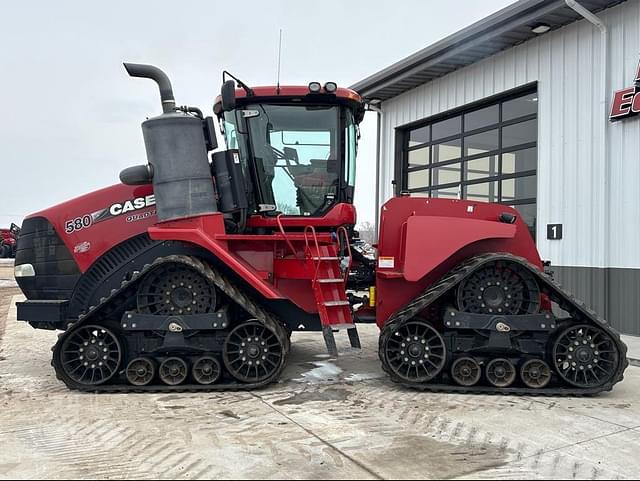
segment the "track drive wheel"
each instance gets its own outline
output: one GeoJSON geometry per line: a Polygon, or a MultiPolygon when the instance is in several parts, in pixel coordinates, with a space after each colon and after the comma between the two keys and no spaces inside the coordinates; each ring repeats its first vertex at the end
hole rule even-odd
{"type": "Polygon", "coordinates": [[[553,358],[556,371],[563,380],[573,386],[581,388],[592,388],[602,386],[613,379],[618,368],[620,356],[619,350],[611,336],[601,328],[589,325],[577,325],[568,328],[559,335],[553,346],[553,358]]]}
{"type": "Polygon", "coordinates": [[[383,347],[386,363],[395,375],[406,381],[414,383],[426,383],[438,376],[442,371],[446,363],[447,355],[445,343],[439,332],[427,322],[418,318],[414,318],[401,323],[387,339],[383,347]]]}
{"type": "Polygon", "coordinates": [[[280,372],[285,361],[286,345],[286,335],[279,336],[265,325],[255,320],[250,320],[239,325],[230,332],[225,341],[223,351],[223,358],[225,366],[231,375],[240,382],[247,383],[261,383],[276,377],[280,372]]]}
{"type": "Polygon", "coordinates": [[[95,386],[103,384],[112,379],[117,373],[121,363],[123,355],[121,344],[117,336],[104,326],[94,325],[81,325],[66,334],[61,346],[54,351],[54,365],[61,369],[61,373],[67,380],[82,386],[95,386]]]}
{"type": "Polygon", "coordinates": [[[158,315],[179,315],[202,314],[213,312],[216,304],[216,289],[208,280],[199,273],[187,266],[176,264],[165,264],[148,273],[141,284],[137,296],[138,311],[142,313],[158,315]]]}
{"type": "Polygon", "coordinates": [[[494,261],[480,268],[474,272],[459,285],[457,292],[457,304],[460,311],[482,314],[501,314],[506,315],[533,314],[538,312],[540,305],[540,290],[533,274],[523,266],[506,261],[494,261]]]}

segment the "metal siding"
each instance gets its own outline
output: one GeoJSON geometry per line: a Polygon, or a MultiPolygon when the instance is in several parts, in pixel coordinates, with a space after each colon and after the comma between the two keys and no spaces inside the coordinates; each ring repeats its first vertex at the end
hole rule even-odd
{"type": "MultiPolygon", "coordinates": [[[[394,128],[536,81],[539,95],[538,180],[538,246],[543,258],[551,260],[553,265],[640,268],[640,154],[640,118],[630,119],[610,125],[602,115],[600,32],[586,21],[580,21],[526,42],[383,102],[381,203],[393,195],[394,128]],[[565,238],[560,241],[546,241],[546,223],[564,223],[565,238]],[[600,136],[603,123],[607,124],[607,159],[602,158],[600,136]]],[[[610,29],[608,60],[609,82],[607,90],[610,102],[613,91],[631,85],[640,56],[640,2],[627,2],[599,13],[610,29]]]]}
{"type": "MultiPolygon", "coordinates": [[[[609,126],[608,155],[609,163],[608,176],[610,187],[608,198],[609,211],[608,236],[609,255],[608,262],[610,266],[623,267],[638,267],[640,263],[640,124],[640,117],[617,122],[609,126]]],[[[610,28],[612,48],[610,52],[610,92],[632,85],[634,73],[640,59],[640,1],[629,2],[625,9],[616,8],[611,14],[610,28]]]]}
{"type": "Polygon", "coordinates": [[[587,300],[588,305],[611,323],[616,329],[625,334],[640,335],[640,323],[637,316],[640,311],[640,270],[635,269],[575,267],[553,266],[555,279],[578,298],[587,300]]]}
{"type": "Polygon", "coordinates": [[[606,319],[619,329],[620,323],[611,318],[607,309],[607,301],[608,297],[606,293],[607,277],[607,269],[600,268],[578,267],[552,266],[554,279],[566,290],[578,298],[585,300],[590,308],[594,310],[602,317],[606,319]]]}

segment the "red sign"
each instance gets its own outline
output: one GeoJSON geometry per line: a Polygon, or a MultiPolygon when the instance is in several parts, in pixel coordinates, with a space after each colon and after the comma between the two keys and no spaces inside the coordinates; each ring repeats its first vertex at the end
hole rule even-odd
{"type": "Polygon", "coordinates": [[[640,64],[634,80],[635,86],[623,89],[614,93],[613,101],[610,116],[610,120],[615,121],[630,117],[635,115],[640,114],[640,64]]]}

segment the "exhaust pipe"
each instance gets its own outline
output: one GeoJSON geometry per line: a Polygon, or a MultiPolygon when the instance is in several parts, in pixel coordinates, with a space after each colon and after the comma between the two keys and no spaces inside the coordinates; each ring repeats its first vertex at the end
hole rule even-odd
{"type": "Polygon", "coordinates": [[[156,82],[159,88],[163,111],[165,113],[167,113],[175,111],[176,105],[171,83],[167,75],[160,69],[152,65],[129,63],[123,63],[124,66],[127,72],[131,77],[146,78],[153,80],[156,82]]]}
{"type": "Polygon", "coordinates": [[[212,143],[208,141],[204,132],[214,132],[207,135],[215,140],[215,132],[209,126],[211,122],[202,118],[202,114],[198,109],[190,108],[177,109],[170,81],[167,75],[161,70],[151,65],[124,63],[124,67],[130,76],[151,79],[158,85],[162,102],[163,114],[143,121],[142,128],[148,164],[127,169],[121,172],[121,181],[128,185],[153,184],[158,221],[162,222],[212,214],[218,212],[208,155],[208,145],[212,143]]]}

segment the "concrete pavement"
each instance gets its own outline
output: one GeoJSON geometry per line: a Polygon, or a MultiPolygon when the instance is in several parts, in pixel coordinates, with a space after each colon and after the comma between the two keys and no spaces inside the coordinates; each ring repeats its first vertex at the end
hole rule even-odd
{"type": "MultiPolygon", "coordinates": [[[[281,382],[265,390],[249,393],[116,395],[91,395],[68,392],[55,378],[49,363],[55,333],[34,330],[15,320],[15,308],[10,309],[0,350],[0,478],[102,479],[125,478],[210,478],[373,479],[400,478],[492,479],[499,478],[526,479],[609,479],[638,478],[640,466],[636,453],[640,450],[640,368],[629,367],[626,380],[611,393],[596,398],[574,399],[430,394],[408,391],[391,384],[382,373],[376,355],[377,329],[372,326],[361,326],[362,351],[349,349],[346,336],[338,336],[341,357],[335,361],[327,358],[320,334],[294,335],[292,358],[281,382]]],[[[17,292],[0,289],[5,298],[17,292]]]]}

